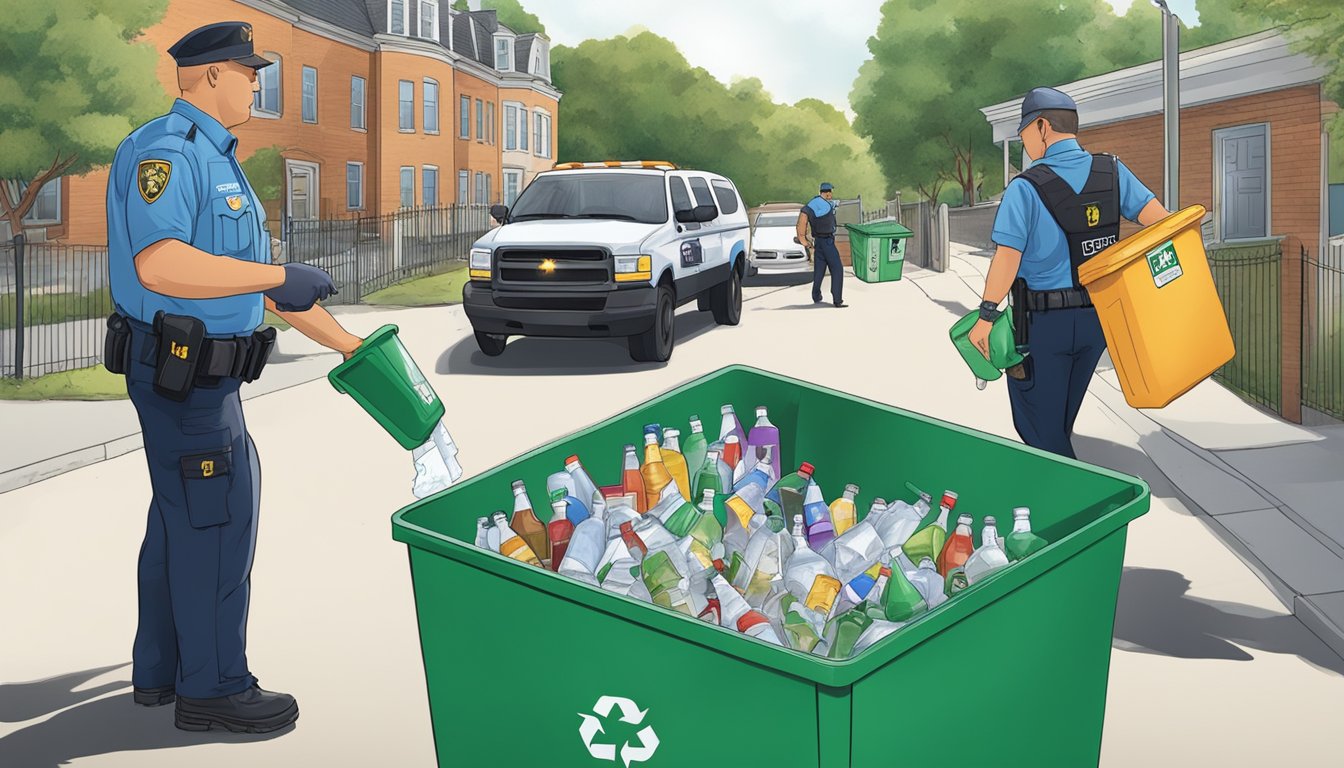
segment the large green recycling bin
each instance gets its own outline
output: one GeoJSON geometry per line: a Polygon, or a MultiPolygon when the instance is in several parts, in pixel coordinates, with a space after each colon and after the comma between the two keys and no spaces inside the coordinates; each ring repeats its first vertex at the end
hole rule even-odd
{"type": "Polygon", "coordinates": [[[852,265],[856,276],[866,282],[879,282],[899,280],[902,273],[906,244],[914,232],[893,221],[875,221],[867,224],[845,224],[850,236],[852,265]]]}
{"type": "Polygon", "coordinates": [[[1138,479],[1041,452],[1001,438],[755,369],[733,365],[567,437],[548,444],[394,514],[393,537],[407,544],[439,766],[769,766],[779,768],[926,766],[1096,767],[1099,760],[1113,625],[1128,523],[1148,511],[1149,489],[1138,479]],[[1011,530],[1013,506],[1031,507],[1033,528],[1051,543],[1045,549],[978,584],[849,660],[833,661],[771,645],[634,599],[612,594],[472,546],[476,518],[511,505],[510,481],[523,479],[538,499],[547,477],[577,452],[600,486],[620,477],[620,448],[650,423],[682,425],[690,414],[713,412],[727,402],[744,414],[763,404],[781,430],[783,458],[789,467],[807,459],[829,500],[851,481],[861,487],[859,510],[876,497],[910,499],[904,480],[933,491],[958,490],[958,510],[975,516],[977,543],[983,515],[996,515],[1002,534],[1011,530]]]}

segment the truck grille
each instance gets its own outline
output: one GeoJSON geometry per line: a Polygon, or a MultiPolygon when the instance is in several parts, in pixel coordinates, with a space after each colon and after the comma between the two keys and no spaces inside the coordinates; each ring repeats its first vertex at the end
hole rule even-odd
{"type": "Polygon", "coordinates": [[[499,281],[503,284],[535,287],[552,286],[604,286],[612,283],[612,261],[608,251],[599,248],[557,249],[500,249],[496,254],[499,281]],[[554,270],[542,270],[542,264],[548,261],[554,264],[554,270]]]}

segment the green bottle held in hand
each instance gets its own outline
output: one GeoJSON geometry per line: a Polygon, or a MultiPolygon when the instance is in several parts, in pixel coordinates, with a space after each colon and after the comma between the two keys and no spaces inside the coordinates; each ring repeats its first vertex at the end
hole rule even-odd
{"type": "Polygon", "coordinates": [[[1005,550],[1010,560],[1016,562],[1042,549],[1048,545],[1047,541],[1032,532],[1031,528],[1029,507],[1014,508],[1014,525],[1012,533],[1005,538],[1005,550]]]}

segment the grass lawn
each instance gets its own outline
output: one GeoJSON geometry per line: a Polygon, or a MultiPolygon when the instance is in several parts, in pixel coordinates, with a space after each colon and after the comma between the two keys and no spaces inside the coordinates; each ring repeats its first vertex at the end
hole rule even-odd
{"type": "Polygon", "coordinates": [[[0,400],[108,400],[123,399],[127,397],[125,380],[123,376],[111,374],[101,365],[91,367],[19,380],[8,378],[0,379],[0,400]]]}
{"type": "MultiPolygon", "coordinates": [[[[104,319],[113,312],[110,289],[105,288],[89,293],[61,293],[29,295],[24,304],[25,324],[29,326],[95,318],[104,319]]],[[[16,316],[16,296],[12,293],[0,294],[0,329],[14,328],[16,316]]]]}
{"type": "Polygon", "coordinates": [[[461,303],[463,287],[468,279],[468,271],[463,263],[443,273],[407,281],[370,294],[364,297],[363,303],[370,305],[416,307],[461,303]]]}

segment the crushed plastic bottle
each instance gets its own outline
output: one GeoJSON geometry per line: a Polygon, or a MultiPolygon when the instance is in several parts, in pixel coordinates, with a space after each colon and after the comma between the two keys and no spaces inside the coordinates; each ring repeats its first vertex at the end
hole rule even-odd
{"type": "Polygon", "coordinates": [[[809,480],[803,500],[803,512],[809,543],[814,549],[821,549],[831,542],[835,538],[835,534],[828,507],[825,502],[820,487],[815,481],[809,480]]]}
{"type": "Polygon", "coordinates": [[[842,496],[831,503],[829,509],[830,518],[835,536],[841,536],[857,523],[857,513],[855,500],[860,488],[854,484],[847,484],[842,496]]]}
{"type": "Polygon", "coordinates": [[[591,517],[575,526],[557,571],[558,573],[595,586],[599,584],[596,574],[601,564],[606,546],[605,523],[601,518],[591,517]]]}
{"type": "Polygon", "coordinates": [[[946,576],[956,569],[963,568],[974,550],[972,523],[974,518],[968,514],[961,514],[958,519],[957,525],[951,536],[947,539],[938,559],[938,571],[946,576]]]}
{"type": "Polygon", "coordinates": [[[538,558],[545,560],[550,558],[550,547],[545,524],[536,516],[523,481],[519,480],[512,484],[514,499],[514,511],[511,521],[511,526],[525,541],[538,558]]]}
{"type": "Polygon", "coordinates": [[[940,555],[945,544],[947,536],[949,515],[955,507],[958,495],[952,491],[945,491],[940,503],[940,512],[936,521],[919,530],[910,537],[902,547],[911,560],[918,562],[925,557],[936,560],[940,555]]]}
{"type": "Polygon", "coordinates": [[[412,491],[416,498],[425,498],[446,489],[462,477],[463,471],[457,460],[458,449],[442,420],[434,429],[426,442],[412,451],[412,459],[416,472],[412,485],[412,491]]]}
{"type": "Polygon", "coordinates": [[[924,516],[917,506],[910,505],[898,499],[885,508],[874,524],[889,555],[902,548],[917,530],[924,516]]]}
{"type": "Polygon", "coordinates": [[[746,600],[722,575],[716,573],[713,577],[713,585],[720,604],[721,612],[721,625],[741,633],[778,646],[784,645],[767,618],[762,614],[751,607],[746,600]]]}
{"type": "Polygon", "coordinates": [[[1014,519],[1013,531],[1004,540],[1004,549],[1010,560],[1016,562],[1046,547],[1048,543],[1045,539],[1033,533],[1031,525],[1029,508],[1023,507],[1013,509],[1014,519]]]}
{"type": "Polygon", "coordinates": [[[656,433],[645,433],[644,462],[640,469],[645,495],[646,509],[651,509],[657,504],[662,495],[663,489],[670,485],[674,485],[674,480],[670,472],[663,462],[663,458],[656,433]]]}
{"type": "Polygon", "coordinates": [[[1009,566],[1010,562],[1007,554],[1001,544],[996,526],[997,520],[992,516],[985,516],[982,531],[982,545],[974,551],[964,566],[968,584],[972,585],[996,571],[1009,566]]]}
{"type": "Polygon", "coordinates": [[[659,498],[649,508],[646,514],[656,516],[666,524],[677,512],[684,502],[675,486],[675,483],[668,483],[662,490],[659,498]]]}
{"type": "Polygon", "coordinates": [[[758,529],[751,537],[744,555],[744,567],[740,568],[732,585],[743,593],[749,604],[758,610],[763,607],[773,588],[773,583],[781,579],[784,565],[793,554],[793,540],[786,531],[782,519],[769,517],[765,526],[758,529]]]}
{"type": "Polygon", "coordinates": [[[782,460],[780,435],[778,427],[769,420],[767,408],[763,406],[756,406],[756,421],[747,436],[745,460],[748,464],[748,471],[753,470],[762,460],[770,460],[770,479],[767,484],[780,480],[779,469],[782,460]]]}
{"type": "Polygon", "coordinates": [[[650,600],[653,604],[679,611],[689,616],[694,616],[689,603],[689,596],[682,588],[684,577],[677,569],[669,552],[664,549],[647,556],[642,563],[641,570],[644,584],[650,595],[650,600]]]}
{"type": "Polygon", "coordinates": [[[666,428],[663,432],[663,439],[662,452],[663,462],[672,476],[683,499],[689,501],[693,500],[693,489],[689,473],[689,466],[680,446],[680,431],[673,428],[666,428]]]}
{"type": "Polygon", "coordinates": [[[626,444],[624,448],[622,482],[621,486],[623,494],[636,494],[634,509],[641,514],[645,513],[648,507],[641,467],[634,444],[626,444]]]}
{"type": "Polygon", "coordinates": [[[786,645],[793,649],[808,653],[812,652],[819,644],[824,630],[824,617],[809,609],[791,593],[785,593],[780,600],[779,605],[782,616],[781,627],[786,645]]]}
{"type": "Polygon", "coordinates": [[[733,491],[738,492],[750,485],[759,487],[762,502],[767,491],[774,482],[773,476],[776,472],[770,459],[766,458],[759,461],[741,479],[734,482],[733,491]]]}
{"type": "Polygon", "coordinates": [[[552,502],[553,515],[547,525],[546,529],[550,547],[549,560],[551,570],[558,572],[560,564],[563,558],[574,530],[574,524],[567,517],[568,502],[563,499],[552,502]]]}
{"type": "Polygon", "coordinates": [[[942,575],[938,573],[935,562],[929,557],[922,558],[918,567],[910,569],[904,567],[910,561],[902,554],[903,569],[912,584],[920,594],[930,611],[948,599],[945,589],[945,581],[942,575]]]}
{"type": "Polygon", "coordinates": [[[854,526],[821,550],[822,556],[830,560],[835,567],[837,578],[844,583],[849,583],[865,572],[871,569],[882,560],[886,550],[883,541],[877,531],[875,526],[865,521],[854,526]]]}
{"type": "Polygon", "coordinates": [[[798,599],[805,600],[813,587],[818,575],[825,575],[834,580],[838,588],[839,582],[835,577],[834,567],[831,563],[810,548],[806,539],[803,518],[801,514],[794,518],[792,537],[794,541],[794,551],[785,568],[785,588],[798,599]]]}

